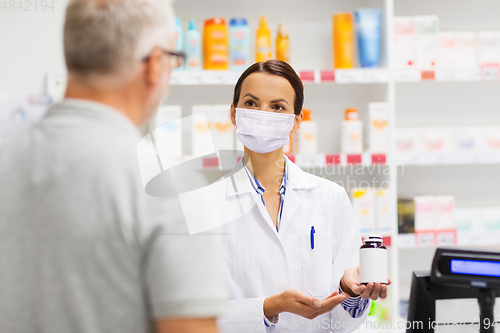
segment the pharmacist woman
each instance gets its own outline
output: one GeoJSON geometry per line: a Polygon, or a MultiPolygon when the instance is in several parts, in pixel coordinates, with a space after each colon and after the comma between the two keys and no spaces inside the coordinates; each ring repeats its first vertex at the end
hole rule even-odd
{"type": "Polygon", "coordinates": [[[372,300],[387,297],[387,285],[377,284],[359,285],[359,251],[361,239],[351,204],[345,190],[335,183],[305,172],[298,167],[283,154],[283,147],[289,138],[289,134],[297,132],[302,121],[303,85],[295,72],[286,62],[271,60],[248,67],[235,86],[231,115],[232,122],[237,128],[237,137],[244,146],[245,156],[228,176],[213,184],[213,200],[224,221],[233,220],[217,230],[222,234],[230,292],[230,311],[217,322],[222,333],[279,332],[351,332],[365,320],[372,300]]]}

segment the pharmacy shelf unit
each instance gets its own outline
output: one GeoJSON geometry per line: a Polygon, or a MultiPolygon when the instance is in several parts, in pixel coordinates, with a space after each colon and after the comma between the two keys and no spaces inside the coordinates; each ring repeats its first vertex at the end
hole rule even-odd
{"type": "MultiPolygon", "coordinates": [[[[418,127],[435,128],[500,126],[500,83],[497,76],[489,77],[478,69],[466,70],[447,70],[437,69],[432,72],[420,73],[415,70],[403,72],[393,71],[395,95],[394,104],[397,116],[397,129],[418,127]]],[[[500,164],[498,153],[471,152],[401,154],[397,157],[399,161],[397,185],[398,196],[402,198],[411,198],[416,195],[454,195],[457,208],[499,207],[500,194],[496,189],[500,164]]],[[[500,23],[496,15],[500,10],[500,3],[492,0],[481,0],[473,2],[462,0],[444,0],[440,1],[424,0],[415,1],[405,0],[395,0],[394,5],[394,16],[438,15],[439,19],[439,30],[447,32],[461,32],[500,31],[500,23]]],[[[399,235],[396,245],[399,249],[400,258],[396,264],[399,268],[399,293],[402,300],[407,300],[410,292],[410,280],[411,272],[417,270],[429,270],[436,245],[418,241],[419,234],[399,235]]],[[[500,250],[499,233],[491,232],[458,233],[454,245],[500,250]]]]}

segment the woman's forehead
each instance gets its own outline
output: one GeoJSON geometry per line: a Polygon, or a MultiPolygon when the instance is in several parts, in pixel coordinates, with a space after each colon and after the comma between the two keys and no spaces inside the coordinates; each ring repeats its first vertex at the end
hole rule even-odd
{"type": "Polygon", "coordinates": [[[290,102],[294,100],[295,94],[294,90],[290,82],[286,78],[276,75],[258,72],[250,74],[242,83],[241,94],[242,97],[249,93],[260,98],[272,100],[278,98],[283,98],[290,102]]]}

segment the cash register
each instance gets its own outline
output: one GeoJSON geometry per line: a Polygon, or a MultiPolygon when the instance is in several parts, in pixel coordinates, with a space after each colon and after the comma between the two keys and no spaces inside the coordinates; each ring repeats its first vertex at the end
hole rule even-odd
{"type": "Polygon", "coordinates": [[[496,332],[500,332],[500,321],[495,321],[494,314],[495,297],[500,297],[500,252],[470,250],[454,248],[437,248],[430,271],[413,272],[407,322],[412,324],[407,326],[406,333],[421,332],[434,332],[435,325],[429,323],[435,323],[435,301],[445,299],[477,298],[480,311],[479,322],[469,324],[478,324],[480,333],[493,333],[495,326],[499,328],[496,332]],[[421,325],[413,325],[418,322],[421,325]]]}

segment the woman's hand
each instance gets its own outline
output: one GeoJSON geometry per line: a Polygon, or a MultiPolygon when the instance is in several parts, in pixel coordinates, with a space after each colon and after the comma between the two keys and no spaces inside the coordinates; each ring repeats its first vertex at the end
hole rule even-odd
{"type": "Polygon", "coordinates": [[[282,312],[288,312],[293,313],[308,319],[312,319],[322,314],[333,310],[338,304],[350,297],[346,294],[338,295],[338,291],[333,293],[322,301],[320,301],[314,297],[309,296],[298,290],[292,289],[288,289],[282,293],[268,297],[264,301],[264,314],[268,319],[282,312]]]}
{"type": "Polygon", "coordinates": [[[360,296],[365,299],[370,298],[374,300],[378,299],[379,297],[383,299],[387,297],[387,285],[391,284],[390,278],[388,277],[388,284],[374,283],[369,283],[365,286],[366,285],[360,285],[359,280],[359,266],[346,269],[344,274],[341,280],[341,287],[343,291],[347,293],[352,297],[360,296]]]}

